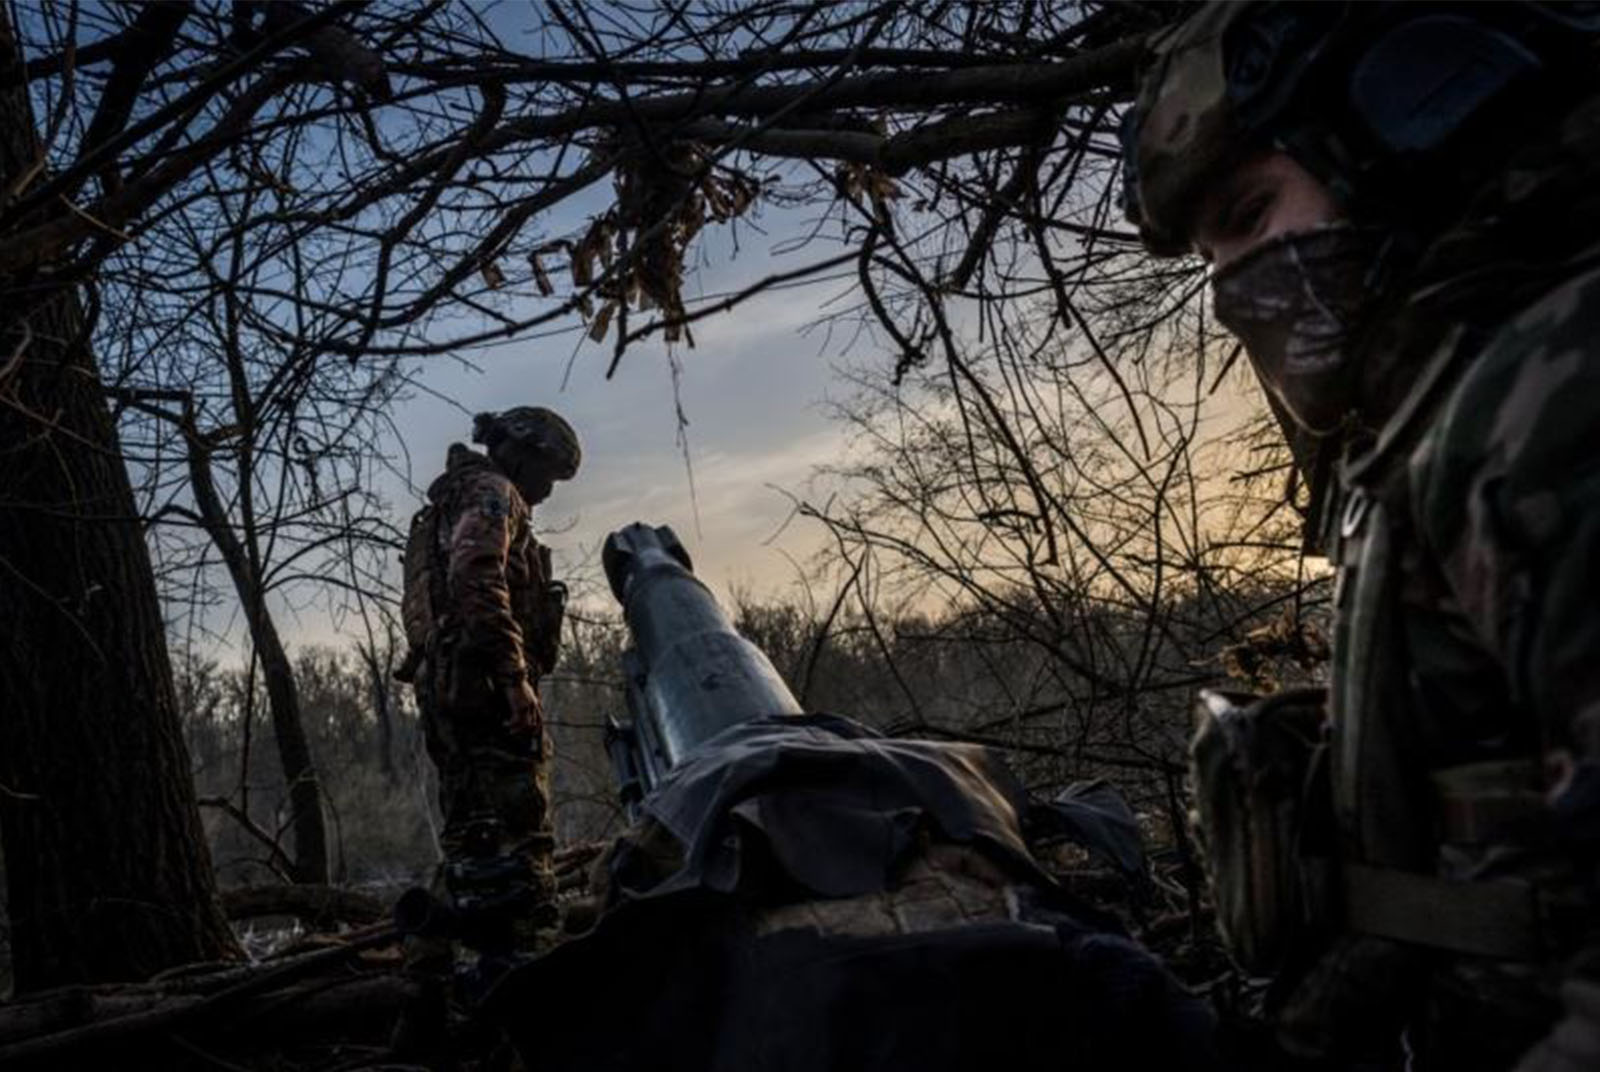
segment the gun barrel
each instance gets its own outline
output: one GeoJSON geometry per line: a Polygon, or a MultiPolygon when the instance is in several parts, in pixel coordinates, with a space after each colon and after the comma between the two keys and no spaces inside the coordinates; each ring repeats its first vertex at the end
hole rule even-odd
{"type": "Polygon", "coordinates": [[[608,536],[601,557],[612,591],[621,603],[635,645],[637,673],[634,681],[646,712],[635,712],[642,741],[648,741],[657,755],[644,757],[644,766],[669,770],[702,743],[728,727],[757,717],[801,714],[801,707],[763,651],[737,633],[709,590],[694,576],[689,555],[670,528],[635,523],[608,536]]]}

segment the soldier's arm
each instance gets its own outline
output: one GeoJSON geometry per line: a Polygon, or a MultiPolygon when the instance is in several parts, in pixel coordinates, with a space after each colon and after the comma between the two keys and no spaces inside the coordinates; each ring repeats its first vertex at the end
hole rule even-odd
{"type": "Polygon", "coordinates": [[[1445,576],[1483,643],[1501,662],[1518,704],[1539,718],[1541,735],[1551,748],[1600,769],[1600,272],[1570,282],[1501,330],[1455,392],[1427,444],[1427,475],[1419,505],[1426,536],[1441,555],[1445,576]]]}
{"type": "Polygon", "coordinates": [[[517,501],[509,482],[493,473],[475,477],[462,490],[450,535],[446,588],[462,629],[463,639],[482,659],[501,685],[526,675],[521,632],[513,614],[506,570],[516,519],[511,515],[517,501]]]}
{"type": "MultiPolygon", "coordinates": [[[[1418,456],[1426,477],[1419,482],[1418,519],[1426,538],[1441,552],[1444,574],[1476,632],[1503,667],[1518,705],[1538,720],[1548,773],[1547,797],[1556,837],[1572,861],[1578,886],[1594,889],[1600,852],[1600,272],[1567,283],[1502,329],[1462,382],[1418,456]]],[[[1563,988],[1568,1014],[1517,1066],[1517,1072],[1568,1072],[1591,1067],[1600,1050],[1600,947],[1569,951],[1569,976],[1563,988]]]]}

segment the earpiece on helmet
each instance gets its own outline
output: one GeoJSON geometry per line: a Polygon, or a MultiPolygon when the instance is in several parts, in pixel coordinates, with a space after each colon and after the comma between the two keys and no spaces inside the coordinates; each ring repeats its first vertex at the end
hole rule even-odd
{"type": "Polygon", "coordinates": [[[1369,46],[1354,67],[1349,82],[1349,105],[1381,153],[1404,160],[1438,151],[1516,83],[1542,69],[1541,59],[1521,41],[1469,15],[1427,15],[1398,24],[1369,46]]]}

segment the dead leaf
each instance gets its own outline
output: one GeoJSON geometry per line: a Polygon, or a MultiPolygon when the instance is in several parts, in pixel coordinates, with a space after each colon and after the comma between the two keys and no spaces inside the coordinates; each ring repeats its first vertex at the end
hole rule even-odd
{"type": "Polygon", "coordinates": [[[554,292],[554,288],[538,253],[532,253],[529,258],[536,286],[541,296],[551,296],[554,292]]]}
{"type": "Polygon", "coordinates": [[[584,240],[573,250],[571,272],[574,284],[581,287],[589,285],[592,281],[592,274],[594,255],[587,235],[584,240]]]}
{"type": "Polygon", "coordinates": [[[592,341],[599,342],[603,340],[606,335],[616,308],[616,302],[607,302],[602,308],[591,324],[588,334],[592,341]]]}

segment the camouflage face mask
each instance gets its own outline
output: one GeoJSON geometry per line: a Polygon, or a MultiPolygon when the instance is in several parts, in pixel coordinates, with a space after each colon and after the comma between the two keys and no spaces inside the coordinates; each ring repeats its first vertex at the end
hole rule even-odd
{"type": "Polygon", "coordinates": [[[514,440],[504,440],[491,451],[492,457],[517,486],[519,491],[530,505],[538,505],[547,499],[553,488],[553,481],[547,457],[541,451],[514,440]]]}
{"type": "Polygon", "coordinates": [[[1277,397],[1295,421],[1312,433],[1326,434],[1335,430],[1358,401],[1358,378],[1352,343],[1363,325],[1373,297],[1372,281],[1385,239],[1375,230],[1343,224],[1275,237],[1216,273],[1211,280],[1215,318],[1242,341],[1263,384],[1277,397]]]}

